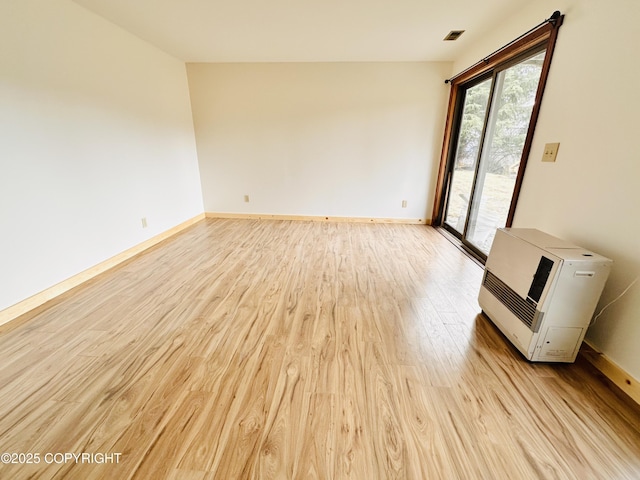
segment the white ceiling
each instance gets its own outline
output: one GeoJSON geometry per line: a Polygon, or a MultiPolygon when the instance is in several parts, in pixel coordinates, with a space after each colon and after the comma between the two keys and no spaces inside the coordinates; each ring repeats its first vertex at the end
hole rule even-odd
{"type": "Polygon", "coordinates": [[[73,0],[81,5],[185,62],[307,62],[330,61],[450,61],[456,58],[457,53],[493,26],[507,18],[531,0],[369,0],[73,0]],[[444,36],[453,29],[467,30],[456,42],[443,42],[444,36]]]}

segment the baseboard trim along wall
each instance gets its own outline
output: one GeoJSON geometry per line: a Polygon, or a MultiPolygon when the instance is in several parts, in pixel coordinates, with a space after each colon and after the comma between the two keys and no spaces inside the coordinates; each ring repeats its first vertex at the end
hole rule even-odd
{"type": "Polygon", "coordinates": [[[418,224],[429,225],[431,220],[427,219],[393,218],[348,217],[324,216],[310,216],[292,215],[270,214],[225,213],[207,212],[205,217],[210,218],[241,219],[274,220],[308,221],[325,222],[362,223],[385,223],[408,224],[418,224]]]}
{"type": "Polygon", "coordinates": [[[34,310],[39,307],[43,306],[50,301],[70,290],[137,255],[205,218],[205,214],[203,213],[126,250],[102,262],[26,299],[5,309],[0,312],[0,326],[12,321],[25,314],[34,310]]]}
{"type": "Polygon", "coordinates": [[[635,403],[640,404],[640,383],[614,362],[585,341],[582,345],[580,352],[582,356],[598,370],[610,381],[629,396],[635,403]]]}

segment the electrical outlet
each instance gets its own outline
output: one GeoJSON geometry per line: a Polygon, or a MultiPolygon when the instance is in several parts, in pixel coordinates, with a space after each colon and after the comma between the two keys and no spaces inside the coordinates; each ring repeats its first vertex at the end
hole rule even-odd
{"type": "Polygon", "coordinates": [[[402,208],[406,208],[407,206],[407,200],[403,200],[402,203],[402,208]]]}
{"type": "Polygon", "coordinates": [[[143,228],[147,228],[148,224],[147,222],[147,218],[146,217],[142,217],[141,221],[142,227],[143,228]]]}
{"type": "Polygon", "coordinates": [[[244,202],[247,203],[249,202],[249,195],[244,195],[244,202]]]}
{"type": "Polygon", "coordinates": [[[555,162],[557,155],[560,143],[546,143],[545,146],[543,155],[542,160],[544,162],[555,162]]]}

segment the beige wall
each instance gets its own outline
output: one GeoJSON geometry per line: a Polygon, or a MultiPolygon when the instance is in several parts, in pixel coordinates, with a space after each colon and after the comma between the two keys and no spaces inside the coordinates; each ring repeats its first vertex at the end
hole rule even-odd
{"type": "Polygon", "coordinates": [[[0,310],[10,306],[191,218],[203,211],[186,73],[184,64],[67,0],[0,1],[0,310]],[[141,217],[148,219],[148,228],[142,229],[141,217]]]}
{"type": "MultiPolygon", "coordinates": [[[[611,258],[616,262],[600,303],[600,308],[612,300],[640,275],[640,157],[638,153],[638,113],[640,109],[640,91],[636,82],[640,75],[640,64],[635,59],[635,50],[640,43],[640,3],[635,0],[614,0],[610,2],[595,0],[534,1],[527,9],[485,36],[486,40],[454,65],[454,70],[459,71],[544,19],[557,9],[567,15],[561,28],[515,219],[514,226],[537,228],[567,239],[611,258]],[[556,163],[541,163],[544,143],[561,142],[556,163]]],[[[588,333],[588,341],[636,378],[640,380],[640,281],[617,302],[607,309],[588,333]]]]}
{"type": "Polygon", "coordinates": [[[448,92],[443,82],[451,73],[451,65],[447,63],[306,63],[300,64],[187,64],[205,208],[209,212],[257,213],[274,214],[423,219],[430,216],[437,165],[442,138],[443,121],[448,92]],[[244,195],[249,195],[250,203],[244,203],[244,195]],[[407,200],[407,208],[402,208],[402,200],[407,200]]]}

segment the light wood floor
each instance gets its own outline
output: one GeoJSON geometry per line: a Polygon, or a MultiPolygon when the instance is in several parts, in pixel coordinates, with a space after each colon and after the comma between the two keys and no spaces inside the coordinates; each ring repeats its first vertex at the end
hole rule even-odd
{"type": "Polygon", "coordinates": [[[599,380],[586,364],[543,365],[527,363],[480,313],[476,301],[482,270],[433,229],[424,226],[208,219],[66,296],[46,310],[0,335],[0,453],[122,453],[119,464],[49,464],[0,466],[0,478],[129,479],[481,479],[640,479],[640,408],[599,380]]]}

